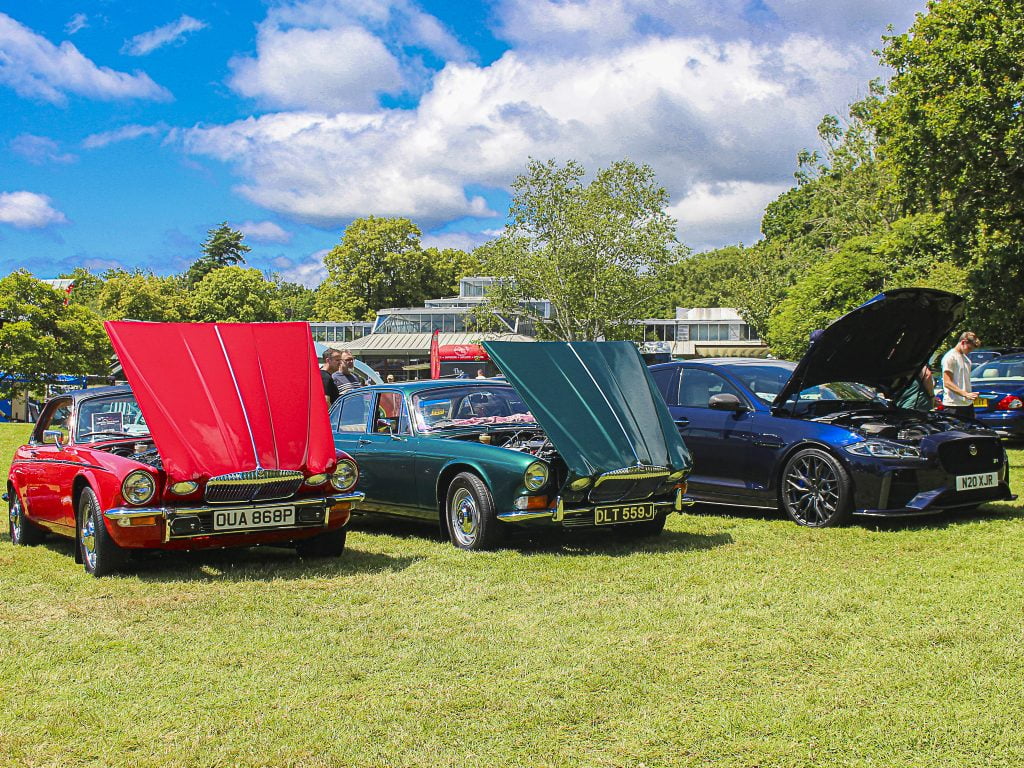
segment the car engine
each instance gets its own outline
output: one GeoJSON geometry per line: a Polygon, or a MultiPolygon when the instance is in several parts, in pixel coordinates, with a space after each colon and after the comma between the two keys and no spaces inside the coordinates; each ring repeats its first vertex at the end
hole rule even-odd
{"type": "Polygon", "coordinates": [[[126,443],[119,443],[104,447],[110,452],[159,469],[163,469],[162,459],[152,441],[143,440],[126,443]]]}
{"type": "Polygon", "coordinates": [[[811,420],[821,423],[833,424],[857,432],[866,438],[877,437],[916,443],[927,436],[951,431],[956,429],[973,434],[990,434],[986,428],[974,425],[968,425],[936,412],[926,414],[905,410],[882,411],[872,410],[845,410],[817,417],[811,420]]]}

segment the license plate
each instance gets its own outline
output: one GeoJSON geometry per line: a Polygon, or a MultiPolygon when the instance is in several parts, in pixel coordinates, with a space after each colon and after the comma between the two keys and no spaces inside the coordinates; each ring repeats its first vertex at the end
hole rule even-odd
{"type": "Polygon", "coordinates": [[[998,484],[998,473],[992,472],[961,476],[956,476],[955,481],[955,485],[956,491],[961,491],[981,489],[993,487],[998,484]]]}
{"type": "Polygon", "coordinates": [[[983,408],[988,407],[988,400],[984,398],[979,398],[974,401],[974,406],[977,408],[983,408]]]}
{"type": "Polygon", "coordinates": [[[295,525],[295,506],[275,506],[275,507],[215,510],[214,514],[214,531],[282,527],[295,525]]]}
{"type": "Polygon", "coordinates": [[[655,516],[655,508],[653,504],[631,504],[595,507],[595,525],[605,525],[653,520],[655,516]]]}

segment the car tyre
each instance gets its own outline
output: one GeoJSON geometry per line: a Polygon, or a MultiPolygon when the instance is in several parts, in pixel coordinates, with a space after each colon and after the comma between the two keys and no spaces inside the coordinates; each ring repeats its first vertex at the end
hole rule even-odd
{"type": "Polygon", "coordinates": [[[85,571],[93,576],[100,577],[117,571],[125,564],[126,552],[112,538],[106,528],[99,502],[93,490],[86,486],[79,497],[78,510],[77,542],[85,571]]]}
{"type": "Polygon", "coordinates": [[[323,558],[340,556],[344,552],[347,534],[346,528],[325,532],[311,538],[298,541],[295,545],[297,554],[303,558],[323,558]]]}
{"type": "Polygon", "coordinates": [[[624,538],[645,538],[659,536],[663,531],[665,527],[668,513],[660,512],[651,520],[625,524],[617,526],[624,538]]]}
{"type": "Polygon", "coordinates": [[[448,532],[451,543],[458,548],[468,550],[485,550],[495,548],[504,537],[505,531],[501,528],[502,524],[497,517],[492,495],[484,482],[476,474],[465,472],[457,475],[449,486],[446,496],[445,512],[448,532]]]}
{"type": "Polygon", "coordinates": [[[830,527],[840,525],[848,521],[852,513],[852,483],[848,473],[835,457],[822,449],[808,448],[794,453],[785,464],[781,478],[780,491],[781,503],[788,516],[797,524],[810,527],[830,527]]]}
{"type": "Polygon", "coordinates": [[[24,508],[16,492],[11,490],[11,498],[9,510],[9,533],[11,541],[14,545],[33,546],[42,542],[47,532],[26,518],[24,508]]]}

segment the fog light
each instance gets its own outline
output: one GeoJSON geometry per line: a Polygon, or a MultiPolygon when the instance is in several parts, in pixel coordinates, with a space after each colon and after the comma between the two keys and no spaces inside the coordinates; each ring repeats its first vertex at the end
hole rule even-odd
{"type": "Polygon", "coordinates": [[[197,482],[193,481],[183,481],[172,484],[169,488],[171,492],[177,495],[187,495],[196,491],[199,486],[197,482]]]}
{"type": "Polygon", "coordinates": [[[326,483],[328,479],[328,475],[324,473],[309,476],[305,481],[306,485],[311,486],[318,486],[326,483]]]}
{"type": "Polygon", "coordinates": [[[574,480],[570,485],[570,489],[576,491],[581,491],[589,487],[591,483],[591,479],[589,477],[585,477],[574,480]]]}

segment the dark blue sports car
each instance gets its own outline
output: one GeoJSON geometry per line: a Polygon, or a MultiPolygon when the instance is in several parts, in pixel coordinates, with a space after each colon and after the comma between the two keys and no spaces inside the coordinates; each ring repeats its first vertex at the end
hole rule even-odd
{"type": "Polygon", "coordinates": [[[826,328],[798,364],[773,360],[696,360],[656,365],[650,370],[695,461],[687,494],[699,501],[783,510],[798,524],[819,527],[840,524],[852,515],[899,516],[972,508],[989,501],[1015,498],[1009,488],[1007,458],[997,435],[987,429],[941,415],[901,409],[890,403],[910,385],[933,351],[963,317],[963,299],[952,294],[928,289],[899,289],[879,295],[826,328]]]}
{"type": "Polygon", "coordinates": [[[980,395],[975,402],[975,416],[978,422],[1005,437],[1024,438],[1024,354],[1007,354],[996,358],[973,369],[971,373],[971,388],[980,395]]]}

